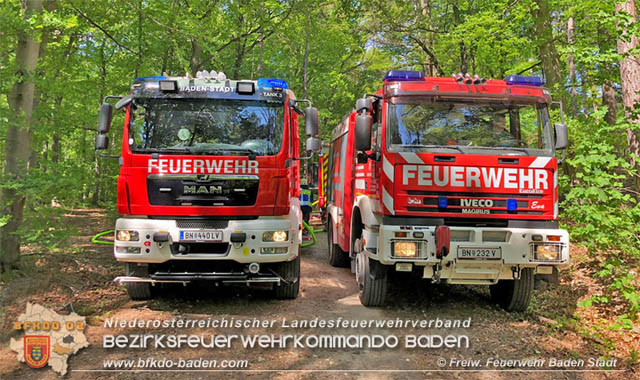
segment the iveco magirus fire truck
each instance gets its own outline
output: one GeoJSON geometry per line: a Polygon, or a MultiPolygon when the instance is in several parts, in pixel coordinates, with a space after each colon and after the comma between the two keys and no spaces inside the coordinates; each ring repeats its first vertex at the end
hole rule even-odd
{"type": "MultiPolygon", "coordinates": [[[[159,76],[138,78],[132,86],[130,95],[120,99],[115,108],[126,111],[120,159],[120,174],[117,181],[117,212],[124,216],[116,221],[114,252],[116,260],[126,263],[126,275],[116,278],[117,282],[124,283],[133,299],[149,298],[155,284],[206,281],[218,283],[273,283],[274,295],[279,298],[296,298],[299,287],[299,245],[301,241],[300,178],[300,158],[298,116],[304,112],[296,104],[307,102],[305,128],[309,136],[317,136],[318,114],[308,100],[297,100],[285,81],[277,79],[229,80],[223,73],[202,71],[195,78],[159,76]]],[[[106,149],[108,145],[107,133],[112,119],[112,106],[105,102],[101,108],[96,149],[106,149]]],[[[318,150],[321,142],[313,137],[308,137],[307,150],[318,150]]]]}
{"type": "Polygon", "coordinates": [[[564,149],[567,143],[567,127],[560,123],[553,125],[548,114],[552,98],[539,77],[511,76],[503,80],[487,80],[460,74],[448,78],[426,77],[420,72],[391,71],[385,76],[383,89],[357,101],[355,110],[344,118],[333,132],[329,154],[328,193],[328,234],[330,263],[335,266],[351,266],[358,282],[361,302],[368,307],[384,304],[390,271],[411,272],[434,282],[489,285],[492,299],[508,310],[524,311],[529,304],[535,274],[552,275],[569,263],[569,237],[567,232],[558,228],[557,150],[564,149]]]}

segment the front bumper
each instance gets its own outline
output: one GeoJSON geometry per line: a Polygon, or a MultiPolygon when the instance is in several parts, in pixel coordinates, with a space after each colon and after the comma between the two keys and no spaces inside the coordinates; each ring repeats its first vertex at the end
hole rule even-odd
{"type": "Polygon", "coordinates": [[[231,261],[243,264],[254,263],[272,263],[290,261],[298,256],[301,234],[299,225],[292,219],[286,217],[262,217],[251,220],[231,220],[221,226],[208,228],[197,227],[197,223],[190,225],[180,225],[178,220],[155,219],[121,218],[116,221],[116,231],[121,230],[138,231],[139,241],[125,241],[115,240],[114,249],[114,255],[117,260],[122,262],[159,264],[172,260],[208,260],[231,261]],[[208,243],[193,241],[180,240],[181,231],[196,232],[203,230],[221,232],[222,236],[220,241],[211,244],[211,252],[207,250],[208,243]],[[283,242],[266,242],[262,241],[264,233],[270,231],[288,231],[288,239],[283,242]],[[238,232],[246,234],[245,242],[231,242],[231,235],[238,232]],[[154,242],[154,235],[158,233],[170,236],[168,242],[154,242]],[[179,252],[179,245],[189,248],[187,252],[179,252]],[[267,249],[278,248],[277,253],[265,253],[267,249]],[[191,250],[197,246],[198,250],[191,250]]]}
{"type": "Polygon", "coordinates": [[[569,236],[568,231],[557,229],[501,228],[477,227],[450,227],[451,231],[450,252],[441,260],[436,257],[435,226],[408,226],[381,225],[378,231],[366,228],[363,235],[365,241],[364,248],[367,255],[385,265],[394,265],[398,271],[410,271],[419,270],[424,278],[438,278],[450,283],[469,284],[495,284],[499,279],[516,279],[521,268],[535,268],[538,273],[550,274],[554,268],[563,269],[569,265],[569,236]],[[394,257],[394,242],[416,242],[419,253],[416,258],[394,257]],[[547,245],[558,249],[559,255],[556,260],[540,260],[534,256],[535,245],[547,245]],[[462,258],[464,249],[467,253],[469,249],[482,249],[500,253],[498,258],[462,258]],[[559,237],[558,241],[549,241],[549,236],[559,237]],[[397,237],[397,233],[406,233],[406,237],[397,237]],[[533,241],[534,235],[542,241],[533,241]],[[414,233],[422,237],[418,239],[414,233]]]}

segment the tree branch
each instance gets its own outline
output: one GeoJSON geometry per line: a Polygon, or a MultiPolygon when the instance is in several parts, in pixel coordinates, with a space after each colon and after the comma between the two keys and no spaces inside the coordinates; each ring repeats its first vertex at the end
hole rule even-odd
{"type": "Polygon", "coordinates": [[[123,45],[118,41],[106,30],[95,22],[79,9],[73,4],[71,2],[71,7],[82,17],[86,19],[90,24],[97,28],[101,31],[120,48],[129,52],[135,55],[137,55],[138,54],[131,49],[123,45]]]}

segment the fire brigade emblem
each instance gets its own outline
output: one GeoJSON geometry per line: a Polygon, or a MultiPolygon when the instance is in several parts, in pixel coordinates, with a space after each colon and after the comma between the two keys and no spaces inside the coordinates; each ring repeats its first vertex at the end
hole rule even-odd
{"type": "Polygon", "coordinates": [[[40,368],[46,365],[50,356],[50,336],[24,336],[24,354],[25,362],[31,367],[36,368],[40,368]]]}

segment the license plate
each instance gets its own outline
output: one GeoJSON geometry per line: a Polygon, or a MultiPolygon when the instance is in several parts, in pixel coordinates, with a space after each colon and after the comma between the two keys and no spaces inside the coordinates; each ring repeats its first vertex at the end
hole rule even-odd
{"type": "Polygon", "coordinates": [[[458,247],[457,253],[459,259],[501,259],[501,248],[484,248],[462,247],[458,247]]]}
{"type": "Polygon", "coordinates": [[[223,231],[211,230],[201,230],[197,231],[180,231],[180,241],[208,241],[217,242],[222,241],[223,235],[223,231]]]}

